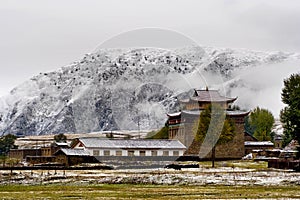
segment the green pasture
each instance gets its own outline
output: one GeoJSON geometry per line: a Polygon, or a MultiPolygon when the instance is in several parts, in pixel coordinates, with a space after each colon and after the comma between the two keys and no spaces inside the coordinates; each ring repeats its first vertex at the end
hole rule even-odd
{"type": "Polygon", "coordinates": [[[50,185],[37,185],[33,186],[13,185],[0,186],[0,199],[23,199],[21,200],[30,199],[170,199],[174,200],[179,199],[179,200],[186,199],[232,199],[236,198],[241,199],[252,199],[269,198],[276,199],[281,198],[285,199],[290,198],[300,199],[300,186],[212,186],[214,185],[202,186],[174,185],[139,185],[117,184],[82,185],[78,184],[70,185],[52,184],[50,185]]]}

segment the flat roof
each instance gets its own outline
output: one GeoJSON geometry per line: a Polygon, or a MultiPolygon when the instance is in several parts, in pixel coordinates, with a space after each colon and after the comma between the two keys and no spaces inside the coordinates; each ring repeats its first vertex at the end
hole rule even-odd
{"type": "Polygon", "coordinates": [[[244,144],[246,146],[273,146],[274,144],[270,141],[245,141],[244,144]]]}
{"type": "Polygon", "coordinates": [[[62,151],[65,155],[74,156],[90,156],[89,152],[86,151],[81,149],[65,149],[63,148],[59,150],[54,154],[56,154],[60,151],[62,151]]]}

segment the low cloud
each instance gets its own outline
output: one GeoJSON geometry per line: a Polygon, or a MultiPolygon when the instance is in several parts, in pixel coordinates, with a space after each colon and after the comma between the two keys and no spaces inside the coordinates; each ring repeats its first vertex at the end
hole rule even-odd
{"type": "Polygon", "coordinates": [[[294,61],[289,61],[281,63],[265,65],[258,66],[254,68],[251,68],[236,72],[234,80],[229,81],[226,86],[227,90],[231,96],[238,96],[237,104],[246,109],[252,109],[258,106],[265,108],[271,111],[275,118],[279,118],[280,110],[285,106],[281,101],[281,93],[283,86],[283,80],[289,77],[291,74],[300,72],[299,67],[300,63],[299,59],[294,61]]]}

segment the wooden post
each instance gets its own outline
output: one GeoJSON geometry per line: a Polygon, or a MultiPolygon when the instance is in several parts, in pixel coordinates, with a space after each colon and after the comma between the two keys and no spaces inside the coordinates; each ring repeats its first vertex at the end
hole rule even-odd
{"type": "Polygon", "coordinates": [[[215,166],[215,147],[216,149],[215,145],[212,149],[212,168],[216,167],[215,166]]]}

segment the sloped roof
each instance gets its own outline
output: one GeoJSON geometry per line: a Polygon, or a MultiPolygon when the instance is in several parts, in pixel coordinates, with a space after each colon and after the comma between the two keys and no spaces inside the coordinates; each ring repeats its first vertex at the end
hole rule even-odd
{"type": "MultiPolygon", "coordinates": [[[[249,114],[249,111],[245,111],[237,110],[232,111],[230,110],[231,111],[226,110],[226,115],[229,116],[245,116],[249,114]]],[[[184,110],[183,109],[182,114],[195,115],[200,116],[201,110],[184,110]]]]}
{"type": "Polygon", "coordinates": [[[231,116],[246,116],[251,112],[249,111],[235,110],[229,111],[227,109],[226,114],[226,115],[231,116]]]}
{"type": "Polygon", "coordinates": [[[66,155],[73,156],[90,156],[89,152],[86,151],[82,149],[65,149],[63,148],[59,150],[55,153],[55,155],[59,152],[61,151],[62,152],[66,155]]]}
{"type": "Polygon", "coordinates": [[[273,146],[274,144],[270,141],[245,141],[244,144],[246,146],[273,146]]]}
{"type": "Polygon", "coordinates": [[[283,149],[286,150],[297,150],[297,148],[299,145],[297,141],[298,140],[291,140],[291,142],[283,149]]]}
{"type": "Polygon", "coordinates": [[[181,112],[177,112],[175,113],[167,113],[167,116],[171,117],[180,116],[181,114],[181,112]]]}
{"type": "Polygon", "coordinates": [[[233,102],[238,98],[231,98],[223,96],[222,97],[218,91],[219,90],[195,90],[194,96],[190,98],[192,99],[190,100],[205,102],[233,102]]]}
{"type": "Polygon", "coordinates": [[[186,149],[186,148],[180,141],[176,140],[153,140],[149,139],[145,140],[144,139],[136,140],[135,139],[129,140],[117,139],[113,140],[97,138],[80,138],[79,140],[85,147],[90,148],[133,148],[150,149],[154,148],[161,149],[186,149]]]}

